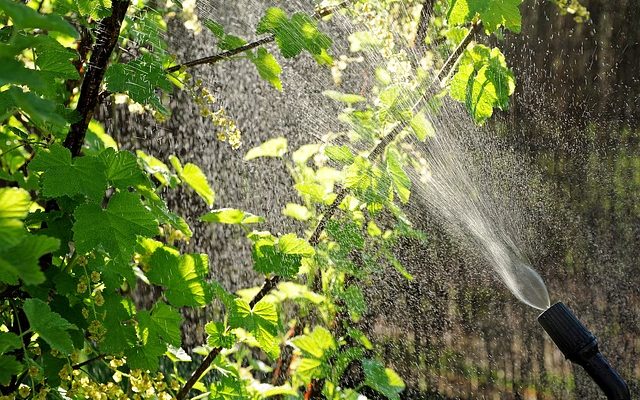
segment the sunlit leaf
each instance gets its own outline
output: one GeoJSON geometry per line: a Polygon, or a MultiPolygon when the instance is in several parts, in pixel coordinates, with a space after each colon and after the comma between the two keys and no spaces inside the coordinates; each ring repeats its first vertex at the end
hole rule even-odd
{"type": "Polygon", "coordinates": [[[245,161],[252,160],[256,158],[263,157],[281,157],[288,151],[287,138],[279,137],[268,140],[260,145],[249,150],[246,154],[244,158],[245,161]]]}

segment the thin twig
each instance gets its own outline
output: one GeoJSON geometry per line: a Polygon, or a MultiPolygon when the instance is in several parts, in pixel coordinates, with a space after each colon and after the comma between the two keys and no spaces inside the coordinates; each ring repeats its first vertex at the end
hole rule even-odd
{"type": "MultiPolygon", "coordinates": [[[[218,54],[186,62],[167,68],[165,72],[170,73],[178,71],[183,68],[188,68],[200,65],[216,63],[220,61],[229,59],[237,55],[248,51],[258,47],[275,41],[275,35],[270,34],[233,49],[227,50],[218,54]]],[[[326,7],[315,12],[313,17],[317,20],[332,14],[338,10],[346,7],[354,0],[347,0],[333,7],[326,7]]]]}
{"type": "Polygon", "coordinates": [[[196,370],[195,370],[176,395],[176,400],[181,400],[185,399],[191,389],[198,381],[204,374],[221,351],[221,347],[216,347],[206,356],[196,370]]]}

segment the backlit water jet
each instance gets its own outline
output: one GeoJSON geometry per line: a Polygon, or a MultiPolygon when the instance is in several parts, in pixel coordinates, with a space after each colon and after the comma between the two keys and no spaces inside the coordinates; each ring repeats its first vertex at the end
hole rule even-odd
{"type": "MultiPolygon", "coordinates": [[[[424,153],[427,166],[412,177],[418,192],[429,206],[431,212],[435,212],[450,227],[468,239],[493,269],[511,292],[523,303],[540,310],[546,310],[551,305],[547,289],[541,277],[530,265],[526,257],[513,240],[507,225],[511,222],[508,215],[504,215],[504,209],[481,184],[482,178],[475,176],[479,171],[455,135],[455,130],[450,126],[445,125],[425,144],[414,142],[424,153]]],[[[488,156],[493,149],[483,149],[488,156]]]]}

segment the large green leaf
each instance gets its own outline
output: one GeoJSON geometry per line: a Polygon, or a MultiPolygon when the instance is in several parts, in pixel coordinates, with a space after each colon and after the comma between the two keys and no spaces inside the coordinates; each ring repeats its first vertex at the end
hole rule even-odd
{"type": "Polygon", "coordinates": [[[220,322],[210,322],[205,325],[205,330],[208,335],[207,342],[211,347],[231,348],[235,342],[235,338],[233,334],[227,332],[226,328],[224,324],[220,322]]]}
{"type": "Polygon", "coordinates": [[[0,355],[0,385],[7,386],[11,382],[11,378],[20,374],[24,370],[24,366],[19,362],[18,362],[14,356],[0,355]]]}
{"type": "Polygon", "coordinates": [[[10,350],[18,349],[22,347],[22,343],[20,337],[12,333],[8,332],[0,332],[0,355],[10,350]]]}
{"type": "Polygon", "coordinates": [[[24,301],[23,309],[29,322],[30,329],[37,334],[54,349],[66,355],[72,353],[74,349],[73,344],[69,330],[76,330],[76,326],[72,324],[57,313],[52,311],[49,306],[41,300],[32,298],[24,301]]]}
{"type": "Polygon", "coordinates": [[[267,239],[260,239],[255,242],[252,253],[254,261],[254,269],[259,272],[267,274],[272,273],[281,276],[288,277],[296,275],[301,265],[302,257],[310,257],[314,255],[315,251],[306,240],[299,238],[294,234],[288,234],[282,236],[276,241],[271,238],[267,239]]]}
{"type": "Polygon", "coordinates": [[[149,270],[146,274],[152,283],[166,287],[165,296],[170,303],[177,307],[187,306],[194,307],[202,307],[209,303],[212,297],[211,289],[205,280],[208,270],[208,257],[203,254],[187,254],[181,255],[174,249],[164,246],[154,250],[150,256],[144,261],[146,266],[149,270]]]}
{"type": "Polygon", "coordinates": [[[493,109],[498,108],[502,110],[508,108],[509,98],[515,90],[515,81],[512,71],[508,68],[504,57],[498,48],[490,49],[483,45],[476,45],[466,50],[459,63],[458,70],[451,80],[450,89],[450,94],[452,98],[465,103],[466,107],[477,122],[483,124],[493,113],[493,109]]]}
{"type": "Polygon", "coordinates": [[[45,275],[41,270],[39,264],[39,258],[56,250],[60,247],[60,242],[58,239],[45,236],[33,235],[29,235],[22,238],[20,242],[14,246],[0,251],[0,281],[11,284],[17,284],[19,277],[25,284],[32,285],[39,284],[45,282],[45,275]]]}
{"type": "Polygon", "coordinates": [[[0,121],[4,120],[18,109],[30,117],[36,125],[44,129],[50,128],[56,133],[66,131],[67,119],[58,110],[55,102],[42,98],[34,92],[28,91],[24,91],[18,87],[12,86],[7,90],[0,92],[0,121]]]}
{"type": "Polygon", "coordinates": [[[0,0],[0,7],[6,15],[10,17],[14,25],[20,29],[31,28],[59,32],[77,38],[78,34],[73,26],[58,14],[42,14],[28,7],[22,3],[9,0],[0,0]]]}
{"type": "Polygon", "coordinates": [[[168,114],[168,110],[162,104],[156,93],[157,89],[167,92],[172,91],[172,86],[171,82],[167,77],[161,61],[148,53],[125,64],[119,63],[111,64],[107,70],[104,78],[109,91],[114,92],[127,94],[132,100],[142,104],[147,104],[152,106],[161,113],[168,114]]]}
{"type": "Polygon", "coordinates": [[[337,344],[331,333],[325,328],[317,325],[311,333],[295,337],[290,341],[294,346],[301,351],[304,356],[308,358],[313,358],[321,360],[326,360],[328,356],[330,356],[331,352],[337,349],[337,344]]]}
{"type": "Polygon", "coordinates": [[[182,322],[182,318],[179,312],[170,306],[159,301],[150,312],[146,311],[138,312],[137,317],[140,329],[148,329],[149,333],[158,337],[158,339],[178,348],[181,344],[181,334],[180,327],[182,322]]]}
{"type": "Polygon", "coordinates": [[[84,204],[78,207],[74,214],[76,221],[73,228],[75,245],[78,252],[85,253],[97,249],[103,250],[109,254],[111,258],[118,259],[126,262],[130,260],[136,245],[137,236],[152,237],[158,234],[158,224],[150,210],[142,204],[138,195],[128,192],[118,192],[111,197],[105,210],[96,203],[84,204]]]}
{"type": "Polygon", "coordinates": [[[363,369],[365,373],[365,384],[375,390],[384,395],[391,400],[399,400],[400,398],[399,394],[404,390],[405,386],[403,381],[393,369],[386,368],[378,362],[379,361],[367,359],[362,362],[363,369]]]}
{"type": "Polygon", "coordinates": [[[134,346],[137,341],[136,333],[133,322],[134,311],[135,307],[130,304],[128,299],[124,298],[118,290],[112,289],[103,292],[105,303],[103,307],[104,317],[103,322],[106,332],[103,340],[100,344],[100,350],[109,353],[120,353],[134,346]]]}
{"type": "Polygon", "coordinates": [[[49,149],[40,151],[29,165],[29,169],[34,172],[42,172],[41,181],[43,195],[47,197],[55,197],[83,195],[96,200],[100,199],[104,196],[107,185],[107,178],[105,174],[105,164],[100,158],[93,156],[86,156],[73,159],[69,150],[58,144],[53,144],[49,149]]]}
{"type": "Polygon", "coordinates": [[[317,23],[309,16],[303,13],[294,13],[290,19],[283,10],[279,8],[273,7],[267,10],[264,16],[259,23],[257,29],[257,34],[270,33],[275,35],[276,42],[282,54],[286,58],[295,57],[305,50],[312,54],[317,61],[321,63],[331,63],[331,58],[327,52],[333,41],[325,34],[319,31],[317,27],[317,23]]]}
{"type": "Polygon", "coordinates": [[[275,305],[264,299],[260,301],[251,308],[247,302],[239,298],[235,299],[235,306],[230,314],[229,323],[230,327],[235,328],[241,328],[252,334],[259,344],[261,349],[272,359],[277,358],[280,352],[279,341],[277,334],[279,325],[278,316],[275,305]]]}
{"type": "Polygon", "coordinates": [[[447,18],[450,25],[463,25],[471,21],[477,16],[480,18],[486,31],[489,33],[493,32],[502,26],[514,32],[520,32],[521,26],[521,15],[519,9],[522,0],[451,0],[447,18]]]}
{"type": "Polygon", "coordinates": [[[33,46],[36,56],[36,65],[39,71],[44,72],[46,77],[47,76],[63,79],[79,79],[79,75],[77,70],[72,61],[78,58],[77,52],[62,45],[52,37],[47,35],[36,35],[37,41],[33,46]]]}
{"type": "Polygon", "coordinates": [[[330,220],[327,224],[326,230],[330,237],[338,243],[343,248],[348,251],[352,249],[363,249],[365,244],[363,234],[362,236],[361,230],[356,223],[350,222],[330,220]]]}
{"type": "Polygon", "coordinates": [[[149,180],[144,173],[138,162],[138,158],[133,154],[127,151],[117,151],[111,148],[109,148],[100,153],[99,157],[104,163],[106,168],[105,171],[107,180],[115,187],[123,190],[140,185],[150,185],[149,180]]]}

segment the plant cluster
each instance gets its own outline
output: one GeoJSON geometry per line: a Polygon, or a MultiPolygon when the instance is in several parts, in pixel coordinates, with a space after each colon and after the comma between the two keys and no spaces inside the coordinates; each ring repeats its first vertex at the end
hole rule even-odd
{"type": "MultiPolygon", "coordinates": [[[[95,398],[100,399],[185,398],[238,399],[266,397],[352,399],[373,391],[389,399],[398,399],[405,385],[399,376],[380,362],[374,346],[357,324],[368,311],[362,287],[376,274],[390,268],[412,280],[392,249],[403,236],[425,241],[424,235],[413,229],[402,208],[412,193],[407,168],[423,168],[424,162],[402,139],[412,134],[423,141],[435,134],[427,116],[438,107],[426,87],[455,69],[445,91],[465,104],[477,122],[484,122],[496,108],[505,109],[515,81],[500,51],[471,41],[480,24],[488,35],[502,29],[520,30],[519,0],[427,2],[434,12],[424,21],[443,42],[438,51],[453,54],[447,62],[436,53],[425,54],[418,67],[412,66],[390,31],[373,39],[364,30],[350,37],[352,52],[380,51],[388,62],[379,68],[370,96],[327,91],[326,95],[346,105],[339,118],[345,125],[344,135],[353,146],[312,143],[293,150],[284,138],[274,138],[246,152],[245,161],[261,157],[281,157],[289,165],[301,201],[287,205],[282,214],[306,224],[306,238],[292,233],[277,235],[259,229],[262,218],[240,209],[217,208],[200,217],[206,222],[239,226],[251,244],[254,270],[266,277],[262,287],[230,293],[210,276],[208,255],[182,252],[180,244],[194,235],[186,221],[167,206],[160,193],[182,186],[192,189],[210,208],[215,204],[215,192],[199,167],[170,155],[166,162],[146,153],[123,151],[93,115],[106,99],[119,99],[135,110],[152,113],[161,121],[171,114],[166,102],[172,90],[187,90],[220,139],[239,149],[242,138],[235,122],[203,84],[192,79],[186,71],[193,66],[243,58],[254,64],[258,75],[278,90],[283,90],[280,61],[265,45],[274,42],[285,60],[306,53],[323,66],[334,66],[331,38],[320,30],[319,21],[341,11],[356,22],[384,28],[383,9],[374,1],[361,0],[319,5],[315,15],[268,8],[256,28],[257,39],[252,42],[226,32],[224,25],[212,20],[198,21],[191,1],[153,9],[143,1],[113,0],[0,0],[0,345],[0,389],[5,398],[95,398]],[[179,17],[196,32],[204,25],[215,39],[220,53],[179,65],[165,43],[167,19],[179,17]],[[181,346],[182,308],[202,308],[218,300],[225,310],[222,318],[206,324],[207,342],[189,354],[181,346]],[[155,286],[162,294],[148,310],[136,306],[131,295],[139,285],[155,286]],[[436,63],[447,67],[433,74],[436,63]]],[[[396,13],[403,2],[387,0],[394,24],[416,24],[409,14],[396,13]]],[[[411,9],[420,10],[420,3],[406,2],[411,9]]]]}

